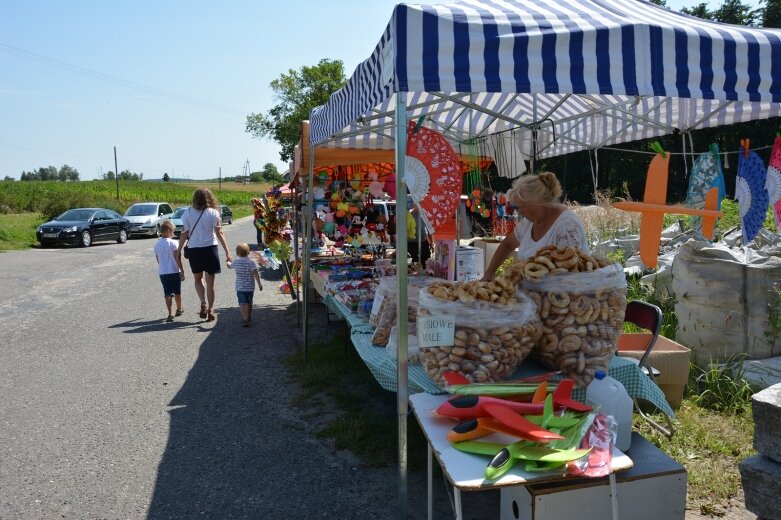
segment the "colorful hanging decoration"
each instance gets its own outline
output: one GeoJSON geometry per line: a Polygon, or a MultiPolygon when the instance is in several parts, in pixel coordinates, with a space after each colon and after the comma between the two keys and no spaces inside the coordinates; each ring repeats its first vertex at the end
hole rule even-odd
{"type": "MultiPolygon", "coordinates": [[[[691,173],[686,202],[687,206],[694,208],[704,208],[707,193],[714,187],[718,189],[718,196],[716,209],[720,209],[721,203],[725,195],[725,186],[718,146],[712,143],[711,150],[700,155],[694,163],[691,173]]],[[[702,235],[702,217],[698,215],[689,215],[690,227],[702,235]]]]}
{"type": "Polygon", "coordinates": [[[266,195],[266,196],[250,199],[254,210],[255,226],[263,232],[264,241],[268,244],[275,240],[289,240],[289,236],[283,235],[281,231],[285,228],[287,221],[287,212],[282,206],[280,200],[276,197],[266,195]]]}
{"type": "Polygon", "coordinates": [[[768,193],[770,206],[772,207],[777,231],[781,229],[781,135],[778,135],[775,140],[768,167],[765,187],[768,193]]]}
{"type": "Polygon", "coordinates": [[[458,157],[450,144],[440,133],[418,125],[414,120],[408,124],[406,170],[404,179],[413,200],[420,210],[422,219],[431,235],[447,222],[453,220],[462,190],[462,167],[458,157]]]}
{"type": "Polygon", "coordinates": [[[765,187],[766,185],[767,171],[760,157],[754,152],[749,150],[749,140],[745,139],[741,141],[738,157],[738,175],[736,183],[736,198],[739,203],[742,224],[743,244],[747,245],[757,234],[764,224],[769,201],[768,192],[765,187]]]}

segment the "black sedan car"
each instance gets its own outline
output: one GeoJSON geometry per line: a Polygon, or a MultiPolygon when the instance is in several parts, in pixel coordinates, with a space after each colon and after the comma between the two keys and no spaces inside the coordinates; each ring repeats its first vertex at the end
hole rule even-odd
{"type": "Polygon", "coordinates": [[[130,224],[128,220],[112,210],[100,208],[79,208],[66,211],[53,220],[40,225],[36,232],[37,240],[44,246],[63,243],[85,247],[89,247],[95,241],[111,240],[121,244],[126,242],[128,237],[130,224]]]}

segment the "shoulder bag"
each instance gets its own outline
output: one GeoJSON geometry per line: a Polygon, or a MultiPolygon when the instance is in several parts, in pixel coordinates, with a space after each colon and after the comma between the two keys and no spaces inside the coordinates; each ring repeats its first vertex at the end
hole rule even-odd
{"type": "MultiPolygon", "coordinates": [[[[207,210],[206,209],[202,210],[200,215],[193,227],[188,234],[188,244],[189,242],[189,238],[203,215],[203,213],[207,210]]],[[[186,244],[183,249],[183,254],[184,258],[188,259],[189,257],[189,248],[186,244]]]]}

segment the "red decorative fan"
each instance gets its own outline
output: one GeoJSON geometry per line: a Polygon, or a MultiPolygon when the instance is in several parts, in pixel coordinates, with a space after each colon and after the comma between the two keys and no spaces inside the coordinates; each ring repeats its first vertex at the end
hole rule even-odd
{"type": "Polygon", "coordinates": [[[455,211],[459,204],[462,187],[462,167],[458,157],[450,144],[440,133],[417,125],[414,120],[408,124],[406,168],[404,179],[413,200],[418,208],[430,234],[442,228],[443,224],[455,220],[455,211]]]}

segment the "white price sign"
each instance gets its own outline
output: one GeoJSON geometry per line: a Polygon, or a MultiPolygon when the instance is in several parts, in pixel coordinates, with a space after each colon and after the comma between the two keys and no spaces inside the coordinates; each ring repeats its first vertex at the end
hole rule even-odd
{"type": "Polygon", "coordinates": [[[419,347],[426,348],[442,346],[453,346],[454,342],[455,322],[454,318],[447,316],[418,316],[417,321],[417,332],[419,347]]]}

